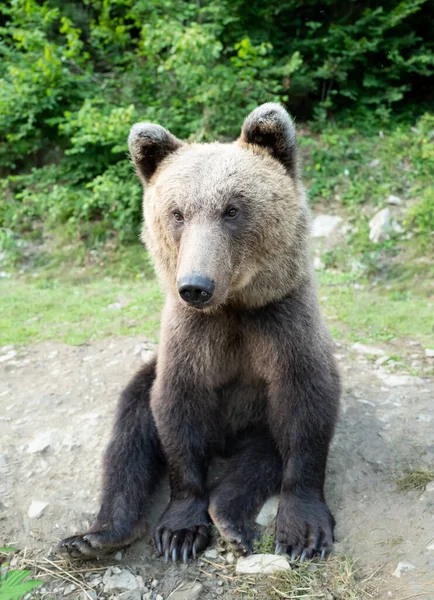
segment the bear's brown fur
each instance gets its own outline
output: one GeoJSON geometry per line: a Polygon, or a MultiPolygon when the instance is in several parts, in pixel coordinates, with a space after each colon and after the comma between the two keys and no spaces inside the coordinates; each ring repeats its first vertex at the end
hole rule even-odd
{"type": "Polygon", "coordinates": [[[154,537],[159,552],[172,559],[193,557],[209,543],[211,518],[221,533],[245,552],[252,551],[252,520],[267,497],[280,489],[280,503],[276,527],[276,551],[304,559],[318,552],[324,555],[332,549],[334,520],[324,500],[324,482],[327,454],[337,415],[340,386],[329,337],[320,315],[309,255],[309,212],[298,174],[294,125],[283,108],[275,104],[264,104],[249,115],[235,144],[185,144],[158,125],[142,123],[133,126],[128,140],[132,160],[146,189],[144,237],[167,293],[157,357],[138,373],[122,395],[112,439],[105,457],[102,505],[95,523],[88,532],[61,541],[59,549],[71,556],[94,556],[129,543],[145,531],[148,505],[156,485],[167,467],[172,497],[158,524],[154,537]],[[227,459],[219,481],[210,488],[206,483],[210,462],[218,454],[227,459]]]}

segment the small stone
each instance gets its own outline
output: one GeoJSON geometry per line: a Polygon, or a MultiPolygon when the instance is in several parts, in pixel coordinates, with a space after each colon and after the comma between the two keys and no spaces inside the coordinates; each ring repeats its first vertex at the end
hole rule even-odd
{"type": "Polygon", "coordinates": [[[382,372],[380,370],[376,372],[378,377],[382,380],[385,385],[391,387],[408,386],[421,385],[424,381],[422,379],[414,376],[403,375],[389,374],[382,372]]]}
{"type": "Polygon", "coordinates": [[[393,205],[398,206],[402,204],[402,200],[398,196],[391,194],[390,194],[387,199],[387,203],[393,205]]]}
{"type": "Polygon", "coordinates": [[[425,488],[425,493],[434,493],[434,481],[432,481],[428,483],[425,488]]]}
{"type": "Polygon", "coordinates": [[[93,590],[88,590],[87,588],[86,592],[82,592],[79,598],[81,599],[79,600],[97,600],[97,593],[93,590]]]}
{"type": "Polygon", "coordinates": [[[122,552],[119,551],[115,553],[113,558],[115,558],[113,559],[119,562],[122,560],[122,552]]]}
{"type": "Polygon", "coordinates": [[[150,591],[148,592],[143,594],[142,599],[143,600],[151,600],[152,596],[152,592],[150,591]]]}
{"type": "Polygon", "coordinates": [[[425,356],[428,358],[434,358],[434,349],[428,348],[426,348],[425,351],[425,356]]]}
{"type": "Polygon", "coordinates": [[[137,583],[141,591],[142,592],[146,592],[148,591],[146,587],[145,586],[144,581],[142,576],[138,575],[136,578],[137,583]]]}
{"type": "Polygon", "coordinates": [[[273,496],[267,500],[264,504],[255,521],[258,524],[265,527],[271,524],[271,523],[276,517],[279,506],[279,496],[273,496]]]}
{"type": "Polygon", "coordinates": [[[385,355],[385,352],[381,349],[373,346],[365,345],[357,342],[353,344],[352,349],[353,349],[362,354],[377,356],[381,356],[385,355]]]}
{"type": "Polygon", "coordinates": [[[415,565],[405,561],[401,561],[403,562],[399,562],[397,567],[393,573],[393,576],[399,578],[404,574],[411,570],[416,569],[415,565]]]}
{"type": "Polygon", "coordinates": [[[385,208],[376,213],[369,223],[370,230],[369,237],[370,241],[374,243],[380,243],[384,241],[389,238],[390,226],[390,208],[385,208]]]}
{"type": "Polygon", "coordinates": [[[375,362],[376,365],[380,366],[385,363],[389,361],[390,360],[390,356],[386,355],[382,356],[380,356],[375,362]]]}
{"type": "Polygon", "coordinates": [[[164,600],[163,596],[162,596],[159,594],[157,594],[155,600],[164,600]]]}
{"type": "Polygon", "coordinates": [[[257,554],[244,557],[240,557],[237,562],[236,569],[236,574],[270,574],[280,570],[290,570],[291,567],[286,557],[272,554],[257,554]]]}
{"type": "Polygon", "coordinates": [[[218,553],[216,549],[209,549],[204,552],[204,557],[210,560],[214,560],[218,558],[218,553]]]}
{"type": "Polygon", "coordinates": [[[325,263],[322,261],[320,256],[315,256],[313,260],[314,269],[317,270],[324,270],[325,268],[325,263]]]}
{"type": "MultiPolygon", "coordinates": [[[[116,567],[112,568],[113,575],[104,579],[105,586],[104,587],[104,593],[112,593],[130,591],[139,591],[139,586],[134,575],[129,571],[125,569],[121,570],[116,567]],[[118,570],[120,572],[115,572],[118,570]]],[[[138,597],[140,599],[140,593],[138,597]]]]}
{"type": "Polygon", "coordinates": [[[428,550],[433,551],[434,551],[434,543],[427,546],[427,548],[428,550]]]}
{"type": "Polygon", "coordinates": [[[223,595],[225,591],[224,589],[220,587],[221,588],[216,589],[215,592],[218,595],[223,595]]]}
{"type": "Polygon", "coordinates": [[[69,584],[64,590],[63,595],[66,596],[74,592],[77,588],[78,587],[74,584],[69,584]]]}
{"type": "Polygon", "coordinates": [[[372,160],[371,161],[368,166],[371,168],[373,168],[377,167],[380,163],[380,159],[377,158],[372,160]]]}
{"type": "Polygon", "coordinates": [[[37,436],[29,443],[27,448],[27,452],[32,454],[44,452],[52,443],[52,432],[47,431],[37,436]]]}
{"type": "Polygon", "coordinates": [[[328,215],[318,215],[314,220],[312,224],[312,234],[311,232],[312,238],[329,237],[339,224],[342,220],[342,218],[338,216],[328,215]]]}
{"type": "Polygon", "coordinates": [[[181,583],[175,590],[173,590],[170,594],[166,600],[197,600],[200,594],[203,589],[203,585],[198,582],[187,582],[189,581],[181,583]]]}
{"type": "Polygon", "coordinates": [[[29,508],[27,513],[29,518],[36,518],[36,519],[40,518],[47,507],[49,503],[35,500],[33,500],[29,508]]]}
{"type": "Polygon", "coordinates": [[[157,579],[153,579],[151,583],[151,588],[154,589],[156,588],[159,582],[157,579]]]}
{"type": "Polygon", "coordinates": [[[0,363],[7,362],[7,361],[12,359],[17,355],[17,351],[13,350],[10,350],[10,351],[0,357],[0,363]]]}
{"type": "Polygon", "coordinates": [[[140,590],[137,588],[133,590],[128,590],[119,594],[115,595],[116,600],[141,600],[141,594],[140,590]]]}
{"type": "Polygon", "coordinates": [[[233,553],[232,552],[228,552],[226,555],[225,559],[228,564],[234,564],[235,562],[235,557],[233,553]]]}

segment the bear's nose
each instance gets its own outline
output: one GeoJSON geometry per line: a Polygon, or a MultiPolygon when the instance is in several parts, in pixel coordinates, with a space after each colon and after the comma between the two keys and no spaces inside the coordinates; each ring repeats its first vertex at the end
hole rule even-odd
{"type": "Polygon", "coordinates": [[[215,287],[215,282],[203,276],[197,275],[185,276],[178,280],[178,290],[181,297],[184,301],[193,306],[198,307],[207,302],[212,297],[215,287]]]}

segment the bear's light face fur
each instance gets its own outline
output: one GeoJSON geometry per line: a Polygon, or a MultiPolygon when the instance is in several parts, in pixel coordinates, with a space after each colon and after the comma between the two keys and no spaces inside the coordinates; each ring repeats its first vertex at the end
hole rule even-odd
{"type": "MultiPolygon", "coordinates": [[[[266,148],[250,143],[241,137],[235,144],[183,144],[162,128],[158,128],[158,134],[170,136],[169,141],[174,145],[148,178],[138,171],[145,183],[144,210],[145,222],[143,236],[168,293],[179,302],[184,304],[178,292],[177,282],[184,276],[199,275],[216,282],[214,294],[202,309],[207,311],[226,305],[254,308],[285,297],[309,269],[306,252],[309,218],[303,189],[296,176],[270,154],[266,148]],[[227,216],[230,208],[237,210],[235,218],[227,216]],[[176,220],[181,215],[182,223],[176,220]]],[[[143,140],[140,136],[146,124],[137,124],[135,135],[130,136],[130,150],[137,167],[140,163],[138,156],[143,140]]]]}

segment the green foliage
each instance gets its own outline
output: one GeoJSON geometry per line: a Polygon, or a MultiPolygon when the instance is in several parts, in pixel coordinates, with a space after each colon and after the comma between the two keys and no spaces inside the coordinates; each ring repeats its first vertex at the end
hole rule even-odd
{"type": "MultiPolygon", "coordinates": [[[[234,138],[246,113],[260,103],[275,100],[287,105],[298,118],[315,117],[314,130],[321,130],[320,140],[306,138],[304,145],[311,155],[305,171],[311,182],[311,197],[326,200],[337,196],[348,206],[383,197],[391,187],[408,190],[407,173],[413,182],[431,168],[433,159],[432,141],[433,117],[426,115],[417,126],[419,133],[414,134],[406,123],[413,123],[432,98],[429,83],[434,71],[434,6],[426,0],[382,0],[380,4],[343,1],[273,3],[256,0],[76,0],[8,0],[0,5],[0,176],[0,244],[12,248],[17,234],[42,233],[57,227],[95,243],[113,236],[126,240],[136,239],[140,228],[141,191],[126,157],[126,138],[131,124],[138,120],[159,121],[181,138],[202,141],[234,138]],[[386,136],[379,143],[380,168],[368,171],[366,156],[373,152],[373,136],[380,120],[386,136]],[[411,155],[411,172],[399,168],[393,185],[386,175],[393,155],[399,165],[411,155]],[[398,133],[389,136],[391,107],[403,122],[398,133]]],[[[414,215],[412,222],[423,231],[429,226],[414,215]]],[[[422,189],[411,193],[425,197],[422,189]]],[[[421,211],[428,201],[421,199],[421,211]]]]}
{"type": "MultiPolygon", "coordinates": [[[[36,580],[28,580],[27,578],[31,575],[31,571],[27,570],[9,570],[7,563],[0,562],[0,600],[19,600],[34,588],[42,584],[42,581],[36,580]]],[[[6,555],[15,552],[15,549],[10,547],[2,547],[0,550],[0,554],[4,554],[6,555]]]]}

